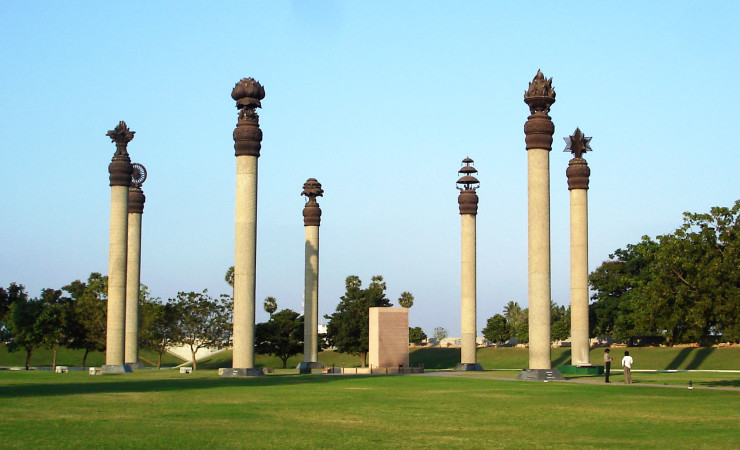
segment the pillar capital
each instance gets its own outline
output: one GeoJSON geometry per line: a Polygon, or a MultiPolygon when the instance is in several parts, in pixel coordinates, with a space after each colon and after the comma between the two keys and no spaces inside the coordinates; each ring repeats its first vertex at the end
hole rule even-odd
{"type": "Polygon", "coordinates": [[[528,89],[524,94],[524,102],[530,107],[530,115],[524,126],[526,148],[527,150],[535,148],[551,150],[552,142],[552,137],[554,133],[554,125],[548,113],[551,106],[555,101],[556,94],[552,86],[552,78],[546,79],[539,69],[537,74],[529,85],[528,89]]]}
{"type": "Polygon", "coordinates": [[[124,121],[120,121],[118,125],[113,130],[109,130],[106,135],[110,137],[112,142],[116,143],[116,151],[108,168],[109,174],[110,186],[130,186],[131,182],[132,167],[129,156],[127,152],[127,145],[133,139],[135,132],[130,130],[124,121]]]}
{"type": "Polygon", "coordinates": [[[574,158],[570,160],[568,168],[566,170],[566,174],[568,181],[568,186],[569,190],[578,189],[588,189],[589,184],[590,170],[586,160],[581,156],[588,151],[592,151],[590,145],[591,137],[586,137],[577,127],[573,135],[564,138],[566,145],[564,152],[569,152],[573,154],[574,158]]]}
{"type": "Polygon", "coordinates": [[[237,125],[233,133],[234,145],[236,156],[260,156],[261,143],[263,135],[259,125],[259,117],[255,110],[261,107],[261,101],[265,96],[265,91],[263,86],[253,78],[243,78],[233,88],[231,96],[236,102],[236,106],[239,110],[238,120],[237,125]]]}
{"type": "Polygon", "coordinates": [[[460,214],[469,214],[476,215],[478,207],[478,197],[476,191],[479,187],[479,180],[474,176],[478,171],[471,165],[475,162],[468,157],[462,161],[463,166],[458,172],[461,176],[456,183],[459,191],[458,201],[460,214]]]}
{"type": "Polygon", "coordinates": [[[320,226],[321,214],[322,213],[319,205],[315,198],[323,195],[323,190],[321,184],[314,178],[310,178],[304,183],[301,195],[308,197],[303,211],[304,221],[304,226],[320,226]]]}

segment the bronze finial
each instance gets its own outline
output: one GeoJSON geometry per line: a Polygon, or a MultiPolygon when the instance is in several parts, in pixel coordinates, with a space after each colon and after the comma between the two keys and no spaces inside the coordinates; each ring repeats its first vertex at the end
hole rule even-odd
{"type": "Polygon", "coordinates": [[[592,151],[590,145],[591,137],[585,137],[578,127],[577,127],[573,135],[564,138],[566,145],[565,152],[570,152],[575,156],[570,161],[566,173],[569,190],[576,189],[589,189],[590,168],[588,166],[587,161],[583,158],[583,154],[588,151],[592,151]]]}
{"type": "Polygon", "coordinates": [[[135,132],[129,129],[124,121],[120,121],[118,125],[112,130],[109,130],[106,135],[110,137],[112,141],[116,143],[116,155],[127,155],[127,145],[134,137],[135,132]]]}
{"type": "Polygon", "coordinates": [[[300,194],[307,197],[306,203],[303,210],[304,222],[304,226],[320,226],[321,210],[317,201],[316,202],[316,197],[323,196],[324,190],[323,192],[322,185],[314,178],[309,178],[304,184],[302,193],[300,194]]]}
{"type": "Polygon", "coordinates": [[[573,154],[575,158],[582,158],[583,153],[588,151],[592,151],[590,144],[592,137],[585,137],[578,127],[576,129],[573,135],[568,137],[564,137],[566,144],[564,152],[569,152],[573,154]]]}
{"type": "Polygon", "coordinates": [[[529,107],[530,111],[530,115],[524,126],[526,149],[542,149],[551,150],[552,142],[552,137],[554,133],[554,125],[549,115],[550,107],[555,101],[555,92],[552,86],[552,78],[546,79],[539,69],[537,74],[529,84],[529,88],[524,95],[524,101],[529,107]]]}
{"type": "Polygon", "coordinates": [[[479,181],[474,175],[478,172],[472,165],[474,161],[467,156],[462,162],[463,166],[458,172],[461,176],[456,183],[456,187],[460,192],[458,199],[460,214],[477,214],[478,202],[478,197],[476,191],[479,187],[479,181]]]}
{"type": "Polygon", "coordinates": [[[129,129],[124,121],[120,121],[118,125],[113,130],[109,130],[106,135],[110,137],[112,141],[116,144],[116,151],[108,168],[109,174],[110,186],[124,186],[129,187],[131,184],[132,167],[129,156],[127,152],[127,145],[133,138],[135,133],[129,129]]]}
{"type": "Polygon", "coordinates": [[[552,78],[548,79],[547,80],[539,68],[538,71],[532,82],[530,82],[527,90],[524,95],[524,101],[529,105],[531,114],[538,112],[549,113],[550,107],[555,101],[556,94],[552,86],[552,78]]]}
{"type": "Polygon", "coordinates": [[[233,88],[231,96],[236,101],[236,105],[239,110],[238,123],[233,133],[235,152],[236,156],[260,156],[261,143],[263,135],[259,127],[259,116],[255,111],[256,108],[261,108],[261,101],[265,96],[265,91],[262,85],[253,78],[242,78],[233,88]]]}

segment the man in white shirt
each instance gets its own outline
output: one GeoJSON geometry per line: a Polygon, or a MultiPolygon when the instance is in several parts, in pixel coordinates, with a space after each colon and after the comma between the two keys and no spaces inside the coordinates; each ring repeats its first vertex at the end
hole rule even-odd
{"type": "Polygon", "coordinates": [[[624,356],[621,361],[621,365],[623,366],[625,379],[625,384],[632,384],[631,371],[631,366],[633,362],[633,358],[629,355],[629,351],[625,351],[624,356]]]}

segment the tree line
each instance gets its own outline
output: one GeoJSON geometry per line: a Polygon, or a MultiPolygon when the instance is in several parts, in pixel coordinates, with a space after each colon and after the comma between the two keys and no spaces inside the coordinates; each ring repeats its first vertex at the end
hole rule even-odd
{"type": "MultiPolygon", "coordinates": [[[[731,207],[712,207],[708,213],[683,213],[683,224],[672,233],[658,236],[654,239],[644,235],[639,242],[616,250],[589,275],[589,285],[592,292],[589,314],[590,337],[608,337],[634,345],[638,339],[647,343],[665,343],[669,345],[687,343],[740,342],[740,199],[731,207]]],[[[504,313],[489,318],[483,334],[490,342],[504,342],[513,337],[520,343],[528,342],[527,308],[523,309],[515,302],[511,301],[504,307],[504,313]]],[[[553,341],[568,339],[570,334],[570,307],[558,306],[552,301],[551,332],[553,341]]]]}

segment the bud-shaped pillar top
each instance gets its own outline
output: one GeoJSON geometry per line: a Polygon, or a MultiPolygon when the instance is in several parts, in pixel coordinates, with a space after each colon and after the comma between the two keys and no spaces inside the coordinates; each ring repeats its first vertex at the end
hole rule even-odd
{"type": "Polygon", "coordinates": [[[127,151],[127,145],[133,139],[135,132],[130,130],[124,121],[120,121],[118,125],[113,130],[109,130],[106,135],[110,137],[112,142],[116,143],[116,151],[109,166],[110,182],[110,186],[125,186],[127,187],[131,185],[132,166],[127,151]]]}
{"type": "Polygon", "coordinates": [[[253,78],[243,78],[237,83],[232,91],[232,97],[236,102],[236,106],[239,110],[238,123],[233,133],[235,152],[236,156],[260,156],[261,143],[263,135],[259,127],[259,117],[255,110],[257,108],[261,108],[261,101],[265,96],[265,91],[262,85],[253,78]]]}
{"type": "Polygon", "coordinates": [[[323,196],[323,190],[321,184],[314,178],[310,178],[304,183],[301,195],[308,197],[303,211],[304,221],[304,226],[320,226],[321,214],[321,210],[316,198],[317,197],[323,196]]]}
{"type": "Polygon", "coordinates": [[[539,69],[536,75],[524,95],[524,102],[530,107],[530,115],[524,127],[526,138],[526,146],[527,150],[536,148],[551,150],[552,142],[552,137],[554,133],[554,126],[548,113],[551,106],[555,101],[556,94],[552,86],[552,78],[547,79],[539,69]]]}
{"type": "Polygon", "coordinates": [[[568,186],[569,190],[576,189],[588,189],[589,185],[590,170],[586,160],[581,156],[588,151],[592,151],[590,145],[591,137],[584,136],[580,129],[576,128],[574,135],[564,138],[566,145],[564,152],[570,152],[575,156],[569,163],[566,173],[568,181],[568,186]]]}
{"type": "Polygon", "coordinates": [[[476,215],[478,207],[478,197],[476,191],[479,187],[479,180],[473,176],[477,171],[472,165],[474,161],[469,158],[465,158],[462,162],[463,166],[458,173],[462,175],[456,183],[460,193],[458,197],[459,208],[460,214],[471,214],[476,215]]]}
{"type": "Polygon", "coordinates": [[[129,189],[128,202],[128,209],[129,213],[134,213],[143,214],[144,204],[146,199],[141,187],[146,179],[147,177],[147,172],[144,166],[137,163],[133,163],[132,166],[133,169],[131,179],[131,185],[129,189]]]}

